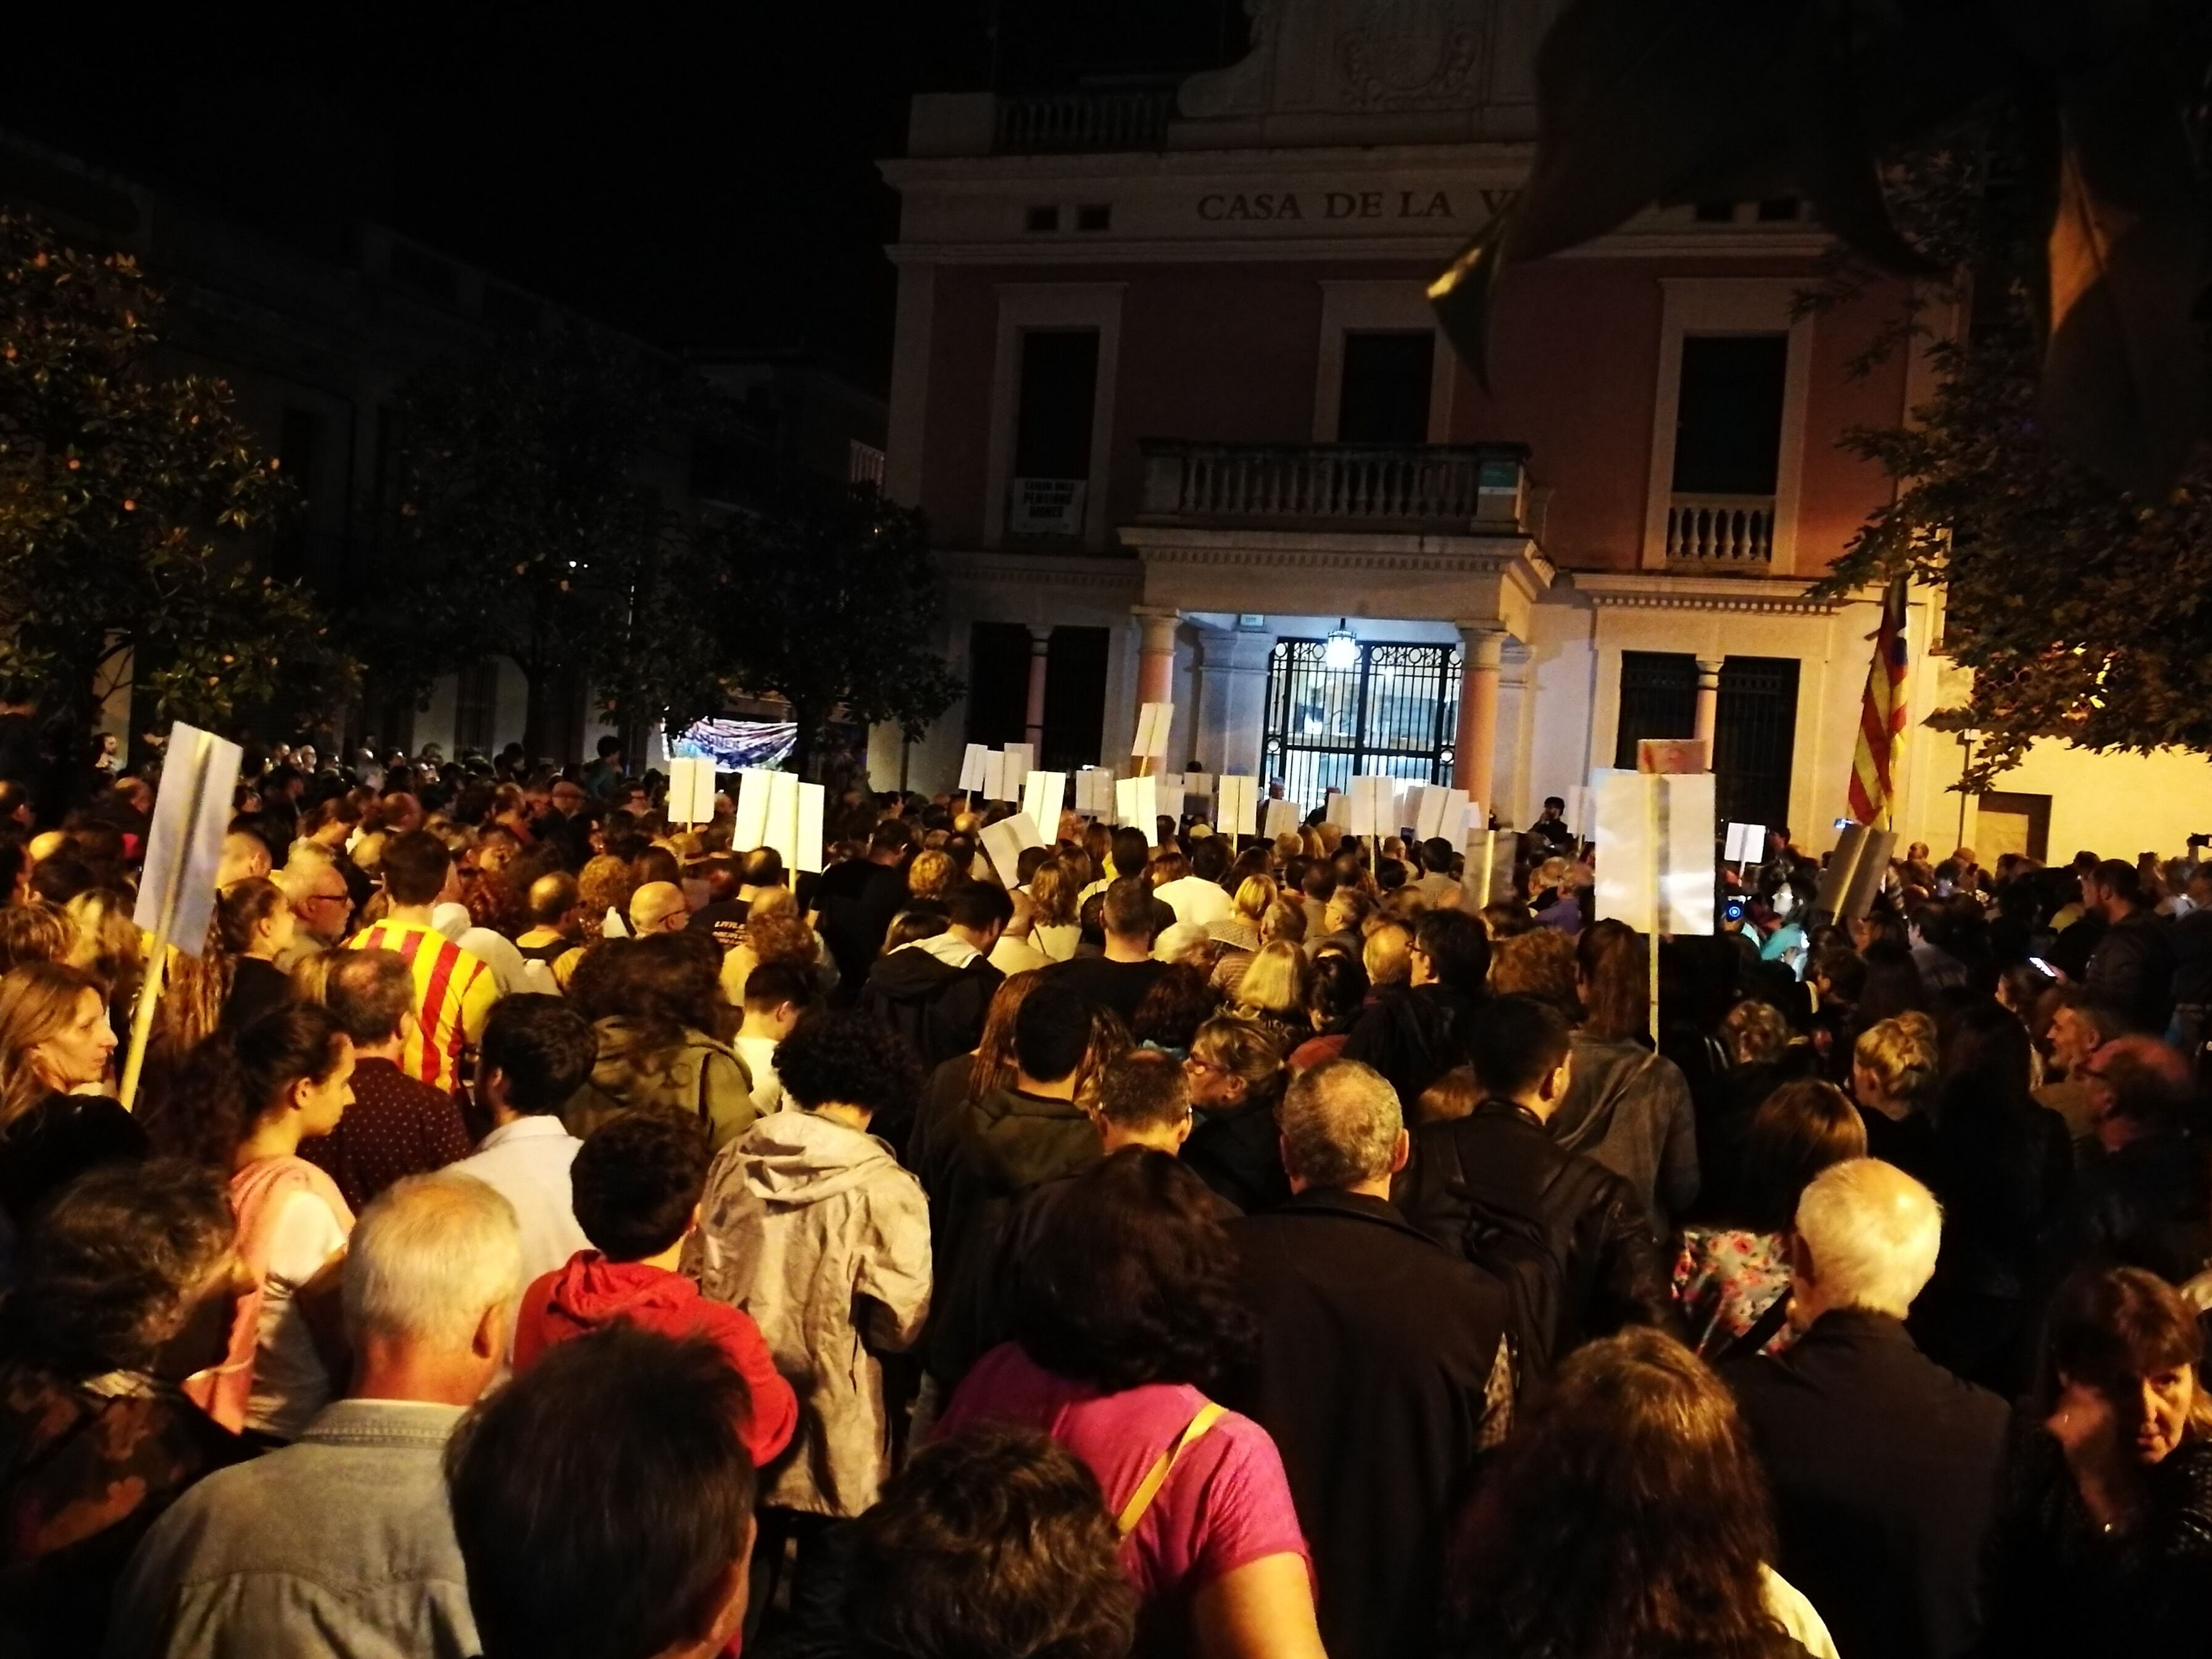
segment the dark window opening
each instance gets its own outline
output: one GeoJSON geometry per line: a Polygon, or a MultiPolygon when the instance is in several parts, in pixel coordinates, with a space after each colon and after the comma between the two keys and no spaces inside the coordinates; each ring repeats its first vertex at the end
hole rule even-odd
{"type": "Polygon", "coordinates": [[[1800,200],[1796,196],[1762,199],[1757,205],[1757,219],[1762,222],[1795,222],[1800,218],[1800,200]]]}
{"type": "Polygon", "coordinates": [[[1345,335],[1338,424],[1339,442],[1420,446],[1427,438],[1435,340],[1433,331],[1350,331],[1345,335]]]}
{"type": "Polygon", "coordinates": [[[1024,478],[1085,479],[1089,475],[1099,344],[1097,329],[1024,331],[1022,336],[1013,477],[1024,478]]]}
{"type": "Polygon", "coordinates": [[[495,746],[497,690],[499,679],[497,659],[483,657],[462,668],[457,678],[454,740],[456,750],[472,749],[489,755],[495,746]]]}
{"type": "Polygon", "coordinates": [[[970,628],[965,741],[996,748],[1024,740],[1031,642],[1026,625],[976,622],[970,628]]]}
{"type": "Polygon", "coordinates": [[[1052,204],[1030,205],[1025,211],[1024,229],[1032,233],[1045,233],[1056,232],[1059,228],[1059,207],[1052,204]]]}
{"type": "Polygon", "coordinates": [[[1676,493],[1770,495],[1775,492],[1789,342],[1786,333],[1684,337],[1672,489],[1676,493]]]}
{"type": "MultiPolygon", "coordinates": [[[[1045,769],[1069,771],[1103,763],[1105,684],[1111,635],[1109,629],[1061,626],[1054,629],[1049,640],[1043,742],[1040,763],[1045,769]]],[[[1050,826],[1039,825],[1040,833],[1050,835],[1050,826]]]]}
{"type": "Polygon", "coordinates": [[[1695,204],[1694,216],[1697,222],[1726,223],[1734,222],[1736,204],[1731,201],[1718,202],[1702,202],[1695,204]]]}
{"type": "Polygon", "coordinates": [[[1111,209],[1109,204],[1086,204],[1079,207],[1077,214],[1077,228],[1079,231],[1091,232],[1105,231],[1110,228],[1111,209]]]}
{"type": "Polygon", "coordinates": [[[1623,652],[1613,767],[1631,770],[1637,767],[1638,744],[1642,739],[1680,739],[1695,736],[1696,659],[1692,654],[1623,652]]]}
{"type": "Polygon", "coordinates": [[[1721,821],[1781,825],[1788,823],[1800,664],[1796,658],[1727,657],[1720,677],[1712,763],[1716,773],[1717,815],[1721,821]]]}

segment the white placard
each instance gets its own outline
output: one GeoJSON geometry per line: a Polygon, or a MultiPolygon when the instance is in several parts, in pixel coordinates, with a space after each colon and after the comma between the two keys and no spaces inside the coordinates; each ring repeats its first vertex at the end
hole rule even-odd
{"type": "Polygon", "coordinates": [[[666,817],[672,823],[698,824],[711,822],[714,813],[715,775],[714,761],[702,757],[679,757],[670,759],[666,817]]]}
{"type": "Polygon", "coordinates": [[[743,769],[739,775],[739,789],[732,842],[732,851],[742,854],[766,846],[771,780],[776,775],[762,769],[743,769]]]}
{"type": "Polygon", "coordinates": [[[1465,830],[1469,804],[1462,792],[1448,786],[1424,785],[1419,787],[1415,820],[1416,839],[1424,842],[1434,839],[1450,840],[1465,830]]]}
{"type": "Polygon", "coordinates": [[[1032,770],[1026,775],[1022,796],[1023,811],[1036,830],[1049,828],[1056,837],[1066,794],[1066,775],[1064,772],[1032,770]]]}
{"type": "Polygon", "coordinates": [[[960,792],[972,793],[983,787],[987,761],[989,751],[987,745],[971,743],[966,745],[957,785],[960,792]]]}
{"type": "Polygon", "coordinates": [[[1147,702],[1141,707],[1131,752],[1133,757],[1155,760],[1164,759],[1168,749],[1174,709],[1172,702],[1147,702]]]}
{"type": "Polygon", "coordinates": [[[1006,763],[1006,755],[1002,751],[986,752],[982,781],[980,786],[982,799],[988,802],[1009,799],[1006,763]]]}
{"type": "Polygon", "coordinates": [[[981,848],[1004,887],[1011,893],[1018,884],[1018,860],[1023,850],[1045,845],[1030,813],[1024,810],[983,828],[979,837],[981,848]]]}
{"type": "Polygon", "coordinates": [[[1710,934],[1714,931],[1713,774],[1655,775],[1620,771],[1601,775],[1593,790],[1598,848],[1595,908],[1598,919],[1618,919],[1643,933],[1710,934]]]}
{"type": "Polygon", "coordinates": [[[1343,793],[1330,789],[1327,793],[1323,811],[1323,822],[1334,825],[1340,830],[1346,827],[1346,805],[1343,793]]]}
{"type": "Polygon", "coordinates": [[[1727,827],[1724,858],[1729,861],[1752,862],[1759,860],[1763,855],[1765,830],[1762,824],[1731,823],[1727,827]]]}
{"type": "Polygon", "coordinates": [[[1272,799],[1266,801],[1262,831],[1270,840],[1287,833],[1293,834],[1299,832],[1304,815],[1301,804],[1286,799],[1272,799]]]}
{"type": "Polygon", "coordinates": [[[1149,776],[1115,781],[1115,815],[1119,824],[1140,829],[1149,847],[1156,837],[1159,803],[1158,799],[1159,780],[1149,776]]]}
{"type": "Polygon", "coordinates": [[[1005,786],[1010,793],[1006,798],[1010,799],[1015,799],[1014,792],[1036,765],[1036,745],[1024,742],[1007,744],[1005,748],[1005,786]]]}
{"type": "MultiPolygon", "coordinates": [[[[1179,779],[1170,776],[1163,776],[1156,779],[1156,814],[1180,822],[1184,808],[1184,792],[1179,779]]],[[[1157,824],[1146,825],[1148,834],[1157,837],[1157,824]]]]}
{"type": "Polygon", "coordinates": [[[1216,806],[1217,827],[1233,836],[1252,836],[1259,833],[1258,817],[1259,781],[1255,777],[1224,775],[1219,779],[1216,806]]]}
{"type": "Polygon", "coordinates": [[[1350,780],[1350,792],[1346,799],[1346,833],[1358,839],[1395,832],[1384,829],[1385,822],[1395,810],[1395,791],[1393,780],[1379,775],[1356,776],[1350,780]]]}
{"type": "Polygon", "coordinates": [[[1204,773],[1188,772],[1182,775],[1181,781],[1186,801],[1194,797],[1206,798],[1215,801],[1218,810],[1219,797],[1214,775],[1204,773]]]}
{"type": "Polygon", "coordinates": [[[799,779],[796,774],[777,771],[769,774],[769,789],[763,844],[780,853],[787,872],[795,870],[799,840],[799,779]]]}
{"type": "Polygon", "coordinates": [[[1077,773],[1075,778],[1075,805],[1079,813],[1095,817],[1110,817],[1115,812],[1114,787],[1115,780],[1112,773],[1100,768],[1085,768],[1077,773]]]}
{"type": "Polygon", "coordinates": [[[132,920],[149,935],[161,931],[166,919],[167,939],[185,953],[198,958],[206,948],[223,842],[230,821],[242,753],[240,746],[180,721],[172,726],[149,832],[142,882],[132,920]]]}

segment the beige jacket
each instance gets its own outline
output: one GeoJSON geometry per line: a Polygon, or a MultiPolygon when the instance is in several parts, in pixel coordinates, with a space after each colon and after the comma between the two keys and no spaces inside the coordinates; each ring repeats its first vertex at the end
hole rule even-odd
{"type": "Polygon", "coordinates": [[[709,1172],[699,1227],[685,1259],[706,1296],[743,1310],[755,1321],[799,1402],[799,1423],[790,1452],[764,1472],[763,1504],[816,1514],[854,1517],[872,1504],[890,1472],[890,1437],[878,1352],[903,1352],[919,1339],[930,1305],[933,1269],[927,1206],[919,1182],[878,1139],[814,1114],[788,1109],[763,1118],[718,1156],[709,1172]]]}

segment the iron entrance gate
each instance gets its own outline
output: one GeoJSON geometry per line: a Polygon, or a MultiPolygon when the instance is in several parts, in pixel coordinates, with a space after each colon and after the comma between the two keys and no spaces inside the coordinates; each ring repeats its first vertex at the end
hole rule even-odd
{"type": "Polygon", "coordinates": [[[1286,795],[1311,809],[1322,805],[1329,789],[1343,790],[1351,776],[1375,773],[1432,782],[1449,782],[1453,767],[1463,653],[1460,646],[1360,642],[1352,662],[1334,668],[1326,661],[1327,641],[1284,638],[1275,644],[1270,656],[1262,776],[1283,781],[1286,795]]]}

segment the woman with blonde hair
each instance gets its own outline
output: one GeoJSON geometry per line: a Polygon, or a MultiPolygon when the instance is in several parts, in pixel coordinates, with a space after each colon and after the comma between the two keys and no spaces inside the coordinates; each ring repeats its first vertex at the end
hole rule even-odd
{"type": "Polygon", "coordinates": [[[1242,964],[1231,969],[1229,964],[1239,957],[1256,951],[1262,942],[1259,928],[1262,918],[1279,898],[1281,890],[1274,879],[1261,873],[1246,877],[1232,892],[1232,912],[1227,918],[1208,924],[1206,933],[1224,948],[1224,961],[1217,969],[1216,983],[1225,988],[1231,987],[1242,964]]]}
{"type": "Polygon", "coordinates": [[[1859,1036],[1852,1054],[1850,1091],[1864,1124],[1869,1156],[1891,1164],[1928,1184],[1938,1168],[1936,1132],[1925,1108],[1939,1073],[1936,1027],[1929,1017],[1915,1012],[1877,1022],[1859,1036]]]}
{"type": "Polygon", "coordinates": [[[1231,992],[1232,1012],[1258,1026],[1285,1053],[1311,1034],[1305,1014],[1306,961],[1296,941],[1279,938],[1266,944],[1249,958],[1231,992]]]}
{"type": "Polygon", "coordinates": [[[950,853],[931,848],[917,854],[909,866],[906,875],[909,897],[942,902],[947,896],[954,882],[956,865],[950,853]]]}
{"type": "Polygon", "coordinates": [[[52,962],[21,966],[0,979],[0,1208],[20,1231],[33,1213],[76,1176],[99,1164],[146,1156],[146,1135],[139,1121],[114,1101],[97,1092],[117,1042],[100,985],[84,971],[52,962]]]}
{"type": "Polygon", "coordinates": [[[1082,885],[1078,872],[1066,860],[1051,858],[1037,868],[1030,884],[1029,898],[1035,915],[1029,943],[1050,963],[1070,959],[1080,938],[1078,897],[1082,885]]]}
{"type": "Polygon", "coordinates": [[[787,887],[763,890],[750,908],[739,940],[724,957],[720,977],[724,996],[732,1009],[743,1009],[745,987],[754,969],[769,961],[789,962],[811,975],[824,996],[836,988],[837,977],[834,962],[820,938],[799,911],[796,900],[787,887]]]}

